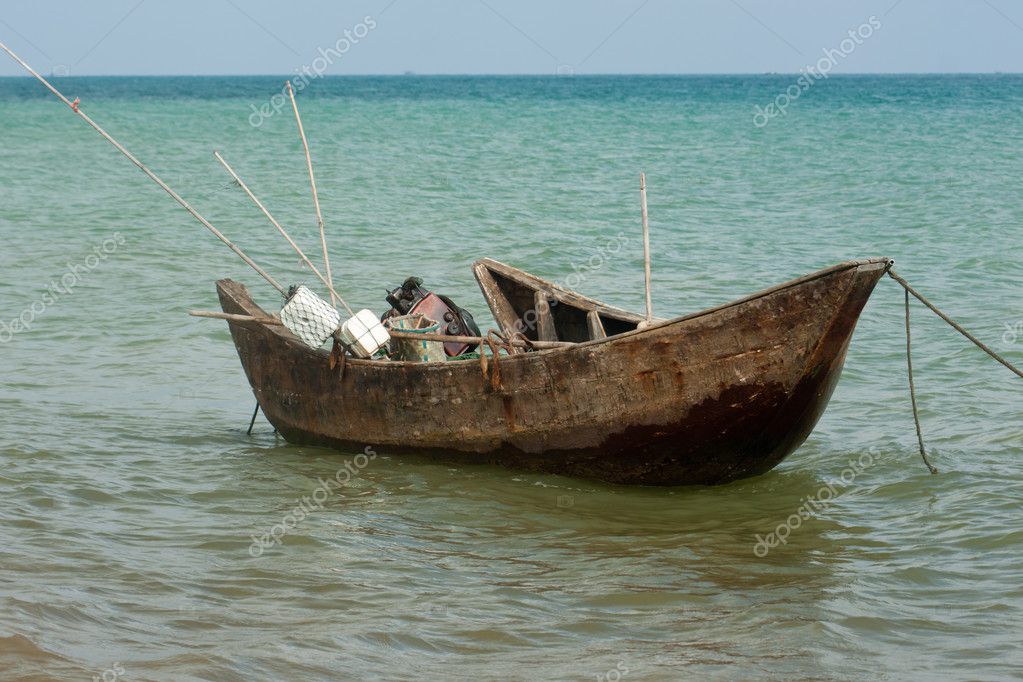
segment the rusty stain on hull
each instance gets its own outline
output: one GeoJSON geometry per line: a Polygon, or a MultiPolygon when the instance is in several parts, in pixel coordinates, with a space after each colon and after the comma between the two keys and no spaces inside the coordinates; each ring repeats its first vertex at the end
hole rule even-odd
{"type": "MultiPolygon", "coordinates": [[[[352,450],[369,445],[382,452],[422,454],[439,460],[490,463],[529,470],[599,479],[622,484],[665,485],[717,484],[764,473],[778,464],[807,438],[823,412],[838,381],[852,334],[862,309],[890,262],[883,258],[844,263],[720,307],[565,348],[500,357],[501,386],[492,388],[477,362],[417,363],[349,359],[342,379],[329,369],[329,353],[310,349],[283,327],[229,322],[242,365],[264,414],[288,441],[352,450]]],[[[224,312],[265,316],[240,283],[222,279],[216,284],[224,312]]],[[[626,324],[632,314],[602,306],[612,323],[626,324]]]]}

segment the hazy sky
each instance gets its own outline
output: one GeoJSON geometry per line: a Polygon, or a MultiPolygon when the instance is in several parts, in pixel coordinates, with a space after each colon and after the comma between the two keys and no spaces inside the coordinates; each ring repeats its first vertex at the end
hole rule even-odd
{"type": "MultiPolygon", "coordinates": [[[[581,0],[297,0],[290,2],[267,0],[1,0],[0,38],[41,71],[77,75],[136,74],[289,74],[309,65],[331,74],[541,73],[732,73],[793,72],[818,61],[825,49],[839,49],[847,35],[875,17],[880,26],[843,58],[834,72],[1023,72],[1023,2],[1017,0],[606,0],[588,3],[581,0]],[[339,46],[345,54],[314,66],[319,50],[339,46]]],[[[0,75],[20,74],[17,66],[3,55],[0,75]]]]}

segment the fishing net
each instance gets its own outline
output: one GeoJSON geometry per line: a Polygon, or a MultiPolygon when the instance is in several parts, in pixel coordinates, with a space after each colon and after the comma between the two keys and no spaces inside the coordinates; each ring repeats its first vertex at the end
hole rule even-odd
{"type": "Polygon", "coordinates": [[[288,298],[280,313],[280,319],[285,326],[312,348],[319,348],[331,337],[340,324],[341,316],[332,306],[303,285],[290,287],[288,298]]]}

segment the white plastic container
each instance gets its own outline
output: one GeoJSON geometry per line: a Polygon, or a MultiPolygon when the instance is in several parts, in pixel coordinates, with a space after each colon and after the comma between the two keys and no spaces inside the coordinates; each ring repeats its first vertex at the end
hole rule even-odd
{"type": "Polygon", "coordinates": [[[337,329],[341,319],[340,315],[329,303],[318,296],[305,286],[297,286],[280,312],[280,318],[285,327],[313,348],[319,348],[337,329]]]}
{"type": "Polygon", "coordinates": [[[342,343],[346,345],[357,358],[369,358],[389,341],[390,337],[387,331],[372,310],[362,309],[341,326],[339,337],[342,343]]]}

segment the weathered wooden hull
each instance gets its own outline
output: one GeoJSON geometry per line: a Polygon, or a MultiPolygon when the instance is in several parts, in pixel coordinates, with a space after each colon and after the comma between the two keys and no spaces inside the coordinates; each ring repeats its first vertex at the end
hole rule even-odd
{"type": "MultiPolygon", "coordinates": [[[[721,307],[660,323],[648,328],[560,349],[501,356],[497,381],[492,360],[486,377],[478,361],[415,363],[348,360],[343,376],[330,368],[327,352],[308,348],[283,327],[231,321],[230,328],[243,366],[263,413],[288,441],[354,450],[369,446],[380,452],[419,453],[446,461],[488,462],[523,469],[600,479],[614,483],[654,485],[718,484],[763,473],[773,468],[805,440],[823,412],[837,383],[858,316],[889,261],[877,259],[842,264],[721,307]]],[[[265,316],[241,284],[224,279],[216,284],[224,312],[265,316]]]]}

